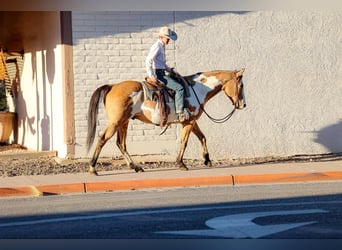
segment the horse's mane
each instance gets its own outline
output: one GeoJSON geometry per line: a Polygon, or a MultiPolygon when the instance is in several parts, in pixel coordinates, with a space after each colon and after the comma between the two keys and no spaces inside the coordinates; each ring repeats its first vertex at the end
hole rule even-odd
{"type": "MultiPolygon", "coordinates": [[[[177,74],[172,76],[179,82],[184,81],[180,78],[182,78],[190,85],[194,85],[195,83],[193,79],[198,76],[206,72],[197,72],[197,73],[190,75],[185,76],[177,75],[177,74]]],[[[240,70],[213,70],[208,72],[216,74],[215,73],[227,72],[234,73],[235,73],[239,71],[240,70]]],[[[239,76],[237,80],[240,81],[242,77],[242,76],[243,75],[239,76]]]]}

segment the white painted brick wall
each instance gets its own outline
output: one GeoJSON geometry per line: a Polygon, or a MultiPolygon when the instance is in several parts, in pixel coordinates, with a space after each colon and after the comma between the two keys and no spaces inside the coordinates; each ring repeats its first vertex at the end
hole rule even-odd
{"type": "MultiPolygon", "coordinates": [[[[156,41],[158,31],[161,26],[173,24],[174,12],[93,12],[85,13],[73,12],[73,26],[75,90],[75,117],[76,139],[76,157],[86,157],[85,147],[87,128],[87,110],[91,95],[96,88],[104,84],[116,83],[123,80],[142,80],[145,76],[145,58],[151,45],[156,41]]],[[[137,121],[131,121],[127,138],[128,148],[131,154],[140,154],[155,153],[170,152],[176,154],[177,126],[173,126],[164,136],[159,136],[160,128],[152,125],[147,125],[137,121]],[[157,145],[163,141],[170,141],[163,146],[157,145]]],[[[116,137],[107,143],[101,156],[121,155],[115,146],[116,137]]],[[[101,106],[98,118],[98,132],[106,128],[107,122],[103,107],[101,106]]],[[[168,63],[172,66],[174,62],[175,48],[174,44],[170,44],[167,49],[168,63]]]]}
{"type": "MultiPolygon", "coordinates": [[[[246,68],[244,79],[246,88],[247,110],[236,112],[230,121],[224,124],[214,124],[205,117],[200,118],[199,124],[207,137],[209,150],[213,159],[242,157],[277,156],[338,152],[342,152],[342,68],[341,64],[342,52],[342,34],[340,30],[342,15],[341,11],[287,11],[259,11],[257,12],[93,12],[85,13],[73,12],[74,67],[75,77],[75,98],[76,156],[85,156],[86,124],[88,104],[91,94],[100,85],[128,79],[141,80],[145,75],[144,60],[151,45],[156,39],[155,34],[161,26],[167,25],[174,28],[178,34],[179,39],[167,47],[168,63],[184,75],[209,70],[246,68]]],[[[133,121],[129,125],[128,142],[128,150],[133,154],[157,154],[162,153],[176,155],[180,139],[180,126],[174,126],[163,135],[159,137],[160,128],[133,121]]],[[[213,116],[221,117],[231,110],[231,104],[223,94],[210,101],[206,108],[213,116]]],[[[185,157],[201,158],[201,148],[197,138],[191,136],[185,157]]],[[[102,156],[120,154],[113,142],[105,147],[102,156]]],[[[107,122],[102,109],[99,115],[99,130],[103,129],[107,122]]]]}

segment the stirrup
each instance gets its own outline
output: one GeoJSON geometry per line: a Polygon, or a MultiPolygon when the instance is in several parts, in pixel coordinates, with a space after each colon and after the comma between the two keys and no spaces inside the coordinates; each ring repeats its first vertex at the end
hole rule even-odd
{"type": "Polygon", "coordinates": [[[184,111],[178,114],[178,118],[179,122],[183,122],[187,120],[189,120],[190,116],[189,112],[185,109],[184,110],[184,111]]]}

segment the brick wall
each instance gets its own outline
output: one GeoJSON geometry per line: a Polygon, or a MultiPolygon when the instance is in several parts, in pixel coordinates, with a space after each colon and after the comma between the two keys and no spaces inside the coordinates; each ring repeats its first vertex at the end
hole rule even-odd
{"type": "MultiPolygon", "coordinates": [[[[87,111],[90,97],[95,89],[103,84],[114,83],[124,80],[142,80],[146,74],[144,61],[151,46],[156,40],[160,26],[174,26],[174,12],[99,12],[81,13],[73,12],[74,73],[75,85],[75,113],[76,143],[76,156],[85,156],[85,146],[87,131],[87,111]]],[[[175,142],[177,138],[177,126],[172,126],[164,135],[159,136],[160,128],[152,125],[144,124],[138,121],[130,121],[127,141],[129,152],[133,154],[155,153],[162,154],[174,154],[176,149],[175,142]]],[[[103,150],[102,156],[108,156],[120,154],[115,145],[115,135],[106,145],[103,150]]],[[[170,43],[167,47],[168,64],[173,67],[175,59],[175,43],[170,43]]],[[[107,123],[103,105],[100,105],[98,131],[103,130],[107,123]]]]}

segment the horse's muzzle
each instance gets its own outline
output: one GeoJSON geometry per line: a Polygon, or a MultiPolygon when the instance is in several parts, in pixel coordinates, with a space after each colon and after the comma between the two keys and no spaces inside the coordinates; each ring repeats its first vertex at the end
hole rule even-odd
{"type": "Polygon", "coordinates": [[[236,109],[240,109],[240,110],[245,108],[246,107],[246,103],[241,101],[237,101],[239,102],[236,102],[234,106],[235,106],[236,109]]]}

